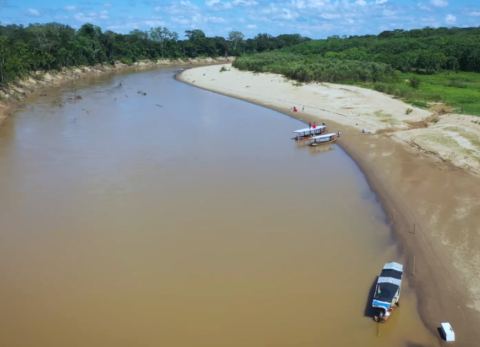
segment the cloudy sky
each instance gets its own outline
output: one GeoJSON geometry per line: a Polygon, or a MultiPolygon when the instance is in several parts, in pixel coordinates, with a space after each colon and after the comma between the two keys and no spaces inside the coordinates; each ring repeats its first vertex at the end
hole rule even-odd
{"type": "Polygon", "coordinates": [[[280,0],[276,1],[256,0],[183,0],[177,1],[161,0],[0,0],[0,24],[26,24],[31,23],[58,22],[77,27],[86,22],[94,23],[104,29],[125,33],[135,29],[145,30],[153,26],[165,26],[181,34],[186,30],[196,28],[204,30],[207,35],[217,35],[226,36],[230,30],[240,30],[249,38],[260,32],[265,32],[275,35],[283,33],[298,33],[314,38],[321,38],[333,35],[346,35],[376,33],[386,30],[399,28],[408,29],[429,26],[433,27],[444,26],[480,26],[480,0],[280,0]]]}

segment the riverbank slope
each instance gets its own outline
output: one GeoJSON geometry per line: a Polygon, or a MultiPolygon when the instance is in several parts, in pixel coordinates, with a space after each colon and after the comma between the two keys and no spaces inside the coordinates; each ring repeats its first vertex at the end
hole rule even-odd
{"type": "Polygon", "coordinates": [[[96,77],[115,73],[146,70],[160,67],[177,66],[190,66],[216,64],[229,62],[233,59],[228,57],[226,58],[206,58],[184,59],[164,59],[152,61],[150,60],[139,61],[133,64],[129,65],[118,62],[114,64],[99,64],[92,66],[84,66],[67,68],[57,71],[40,71],[32,73],[25,77],[9,84],[0,89],[0,125],[9,115],[13,113],[17,106],[21,103],[28,97],[46,90],[52,87],[57,87],[76,80],[84,78],[96,77]]]}
{"type": "Polygon", "coordinates": [[[417,108],[382,93],[357,87],[324,83],[300,84],[275,74],[258,74],[240,71],[227,65],[212,66],[189,69],[181,73],[178,79],[196,86],[270,107],[305,121],[326,121],[331,130],[341,130],[344,134],[339,142],[361,167],[386,210],[405,255],[408,275],[419,296],[419,310],[426,325],[434,334],[441,321],[450,321],[456,330],[459,346],[476,346],[480,338],[480,333],[476,328],[480,322],[480,229],[477,222],[480,211],[480,200],[476,194],[480,181],[480,118],[472,116],[447,114],[417,108]]]}

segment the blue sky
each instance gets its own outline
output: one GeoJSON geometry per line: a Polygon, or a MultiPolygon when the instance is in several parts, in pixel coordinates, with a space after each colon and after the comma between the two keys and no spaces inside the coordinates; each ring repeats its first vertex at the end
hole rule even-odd
{"type": "Polygon", "coordinates": [[[239,30],[249,37],[261,32],[265,32],[275,35],[283,33],[298,33],[314,38],[321,38],[333,35],[351,35],[375,33],[396,28],[404,29],[445,26],[480,26],[480,0],[292,0],[267,1],[263,0],[183,0],[177,1],[160,0],[0,0],[0,24],[21,24],[50,22],[54,21],[77,27],[86,22],[96,24],[103,29],[125,33],[135,29],[146,30],[154,26],[165,26],[183,36],[184,30],[201,29],[208,35],[226,36],[231,30],[239,30]]]}

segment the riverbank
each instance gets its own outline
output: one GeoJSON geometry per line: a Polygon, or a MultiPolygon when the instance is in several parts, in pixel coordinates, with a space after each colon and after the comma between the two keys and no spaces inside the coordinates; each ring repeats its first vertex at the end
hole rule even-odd
{"type": "Polygon", "coordinates": [[[0,89],[0,125],[8,116],[14,112],[17,106],[23,102],[26,98],[42,92],[51,87],[58,87],[70,82],[80,79],[100,76],[123,72],[148,70],[160,67],[179,66],[185,67],[190,66],[216,64],[229,62],[233,58],[206,58],[184,59],[163,59],[154,61],[146,60],[129,65],[118,62],[114,64],[100,64],[92,66],[86,66],[66,68],[59,71],[40,71],[32,73],[25,77],[10,84],[6,87],[0,89]]]}
{"type": "Polygon", "coordinates": [[[228,65],[189,69],[178,76],[182,81],[223,94],[243,99],[276,109],[297,118],[307,121],[326,121],[332,130],[341,130],[344,135],[339,142],[361,167],[387,212],[403,251],[411,284],[418,294],[419,310],[426,325],[434,334],[441,321],[450,321],[457,332],[459,346],[475,346],[480,339],[480,332],[474,328],[480,324],[480,234],[478,224],[480,202],[476,194],[480,180],[480,118],[472,116],[444,114],[440,111],[420,109],[381,93],[356,87],[330,84],[299,84],[274,74],[256,74],[237,70],[228,65]],[[294,105],[298,112],[292,112],[294,105]]]}

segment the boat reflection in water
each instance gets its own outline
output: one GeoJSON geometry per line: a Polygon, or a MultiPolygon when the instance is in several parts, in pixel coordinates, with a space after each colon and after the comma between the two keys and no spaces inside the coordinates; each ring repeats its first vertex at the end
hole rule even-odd
{"type": "Polygon", "coordinates": [[[309,153],[313,155],[317,155],[323,153],[331,151],[335,148],[334,147],[332,143],[330,143],[320,146],[314,146],[306,145],[308,148],[309,153]]]}

